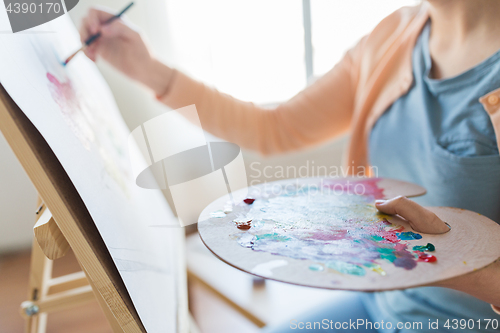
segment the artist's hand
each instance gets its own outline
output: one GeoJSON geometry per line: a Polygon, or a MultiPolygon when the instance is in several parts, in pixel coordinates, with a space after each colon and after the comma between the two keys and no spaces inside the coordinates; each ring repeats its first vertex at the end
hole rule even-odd
{"type": "Polygon", "coordinates": [[[375,203],[376,208],[383,213],[391,215],[398,214],[409,222],[410,225],[415,231],[430,234],[437,234],[444,233],[450,230],[448,226],[438,217],[432,212],[426,209],[415,202],[403,196],[399,196],[389,200],[377,200],[375,203]]]}
{"type": "Polygon", "coordinates": [[[118,19],[108,24],[102,23],[115,15],[107,11],[101,9],[91,8],[86,16],[82,21],[82,25],[80,29],[81,42],[84,43],[90,36],[99,32],[101,33],[101,37],[89,46],[84,49],[85,55],[94,61],[99,57],[101,57],[127,76],[148,86],[152,89],[159,95],[166,90],[166,84],[168,83],[172,70],[155,59],[152,55],[139,31],[123,19],[118,19]]]}
{"type": "MultiPolygon", "coordinates": [[[[493,305],[494,311],[500,311],[500,279],[497,278],[500,276],[500,260],[482,269],[460,276],[432,283],[427,286],[443,287],[461,291],[469,294],[493,305]]],[[[384,213],[392,215],[397,214],[406,219],[414,230],[423,233],[432,233],[437,234],[449,231],[449,227],[432,212],[419,205],[406,197],[399,196],[389,200],[377,200],[375,204],[377,209],[384,213]]],[[[493,310],[491,315],[494,316],[493,310]]]]}

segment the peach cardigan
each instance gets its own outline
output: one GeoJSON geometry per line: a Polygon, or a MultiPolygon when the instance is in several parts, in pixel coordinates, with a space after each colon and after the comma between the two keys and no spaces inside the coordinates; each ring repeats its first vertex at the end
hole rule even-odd
{"type": "MultiPolygon", "coordinates": [[[[366,36],[353,48],[347,52],[342,60],[331,70],[313,84],[288,101],[272,109],[266,109],[247,102],[243,102],[215,90],[180,73],[174,77],[168,92],[159,98],[165,104],[175,109],[188,105],[195,104],[198,111],[202,127],[217,136],[246,148],[260,151],[263,154],[280,153],[304,148],[327,141],[345,132],[350,132],[351,138],[347,153],[347,163],[352,171],[369,166],[367,147],[370,131],[377,120],[390,105],[409,90],[413,80],[412,65],[412,53],[416,40],[429,17],[426,3],[416,7],[405,7],[395,12],[383,20],[370,34],[366,36]]],[[[495,130],[498,145],[500,148],[500,88],[482,97],[480,101],[489,115],[495,130]]]]}

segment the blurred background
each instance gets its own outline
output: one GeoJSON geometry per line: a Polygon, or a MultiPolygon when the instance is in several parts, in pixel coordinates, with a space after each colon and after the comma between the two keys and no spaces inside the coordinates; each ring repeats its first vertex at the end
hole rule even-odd
{"type": "MultiPolygon", "coordinates": [[[[370,32],[383,18],[402,6],[415,5],[420,0],[254,0],[250,1],[212,0],[137,0],[133,9],[128,12],[127,18],[142,30],[155,54],[166,63],[234,97],[264,105],[273,105],[287,100],[332,68],[349,48],[353,46],[364,35],[370,32]]],[[[0,135],[0,264],[0,278],[4,267],[2,258],[23,251],[28,253],[32,240],[36,194],[33,186],[2,136],[0,135]]],[[[150,92],[132,82],[103,62],[98,61],[98,66],[111,88],[117,103],[129,128],[133,129],[148,120],[169,110],[155,100],[150,92]]],[[[311,150],[266,158],[245,150],[244,157],[250,182],[275,180],[275,176],[272,171],[266,179],[255,170],[262,170],[267,166],[293,166],[311,165],[328,167],[341,165],[342,155],[347,138],[343,137],[311,150]]],[[[115,11],[125,6],[129,0],[82,0],[70,14],[77,27],[90,6],[103,6],[115,11]]],[[[192,126],[186,122],[184,129],[188,134],[192,126]]]]}

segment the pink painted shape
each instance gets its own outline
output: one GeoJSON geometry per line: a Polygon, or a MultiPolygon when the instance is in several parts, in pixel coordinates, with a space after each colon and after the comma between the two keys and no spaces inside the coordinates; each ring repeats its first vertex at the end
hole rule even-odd
{"type": "Polygon", "coordinates": [[[333,179],[325,181],[325,186],[326,186],[335,191],[340,191],[345,193],[356,194],[360,194],[361,190],[359,189],[363,189],[361,196],[371,196],[376,199],[380,199],[384,198],[384,189],[379,187],[378,186],[378,182],[382,179],[378,178],[368,178],[364,179],[355,180],[351,179],[333,179]]]}

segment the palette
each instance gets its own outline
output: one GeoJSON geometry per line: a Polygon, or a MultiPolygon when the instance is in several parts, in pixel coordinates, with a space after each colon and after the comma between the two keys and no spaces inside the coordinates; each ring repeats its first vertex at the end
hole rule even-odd
{"type": "Polygon", "coordinates": [[[203,242],[218,257],[230,265],[257,276],[294,284],[319,288],[370,291],[399,289],[424,285],[468,273],[485,266],[500,258],[500,225],[474,212],[448,207],[427,207],[452,227],[449,232],[439,235],[424,234],[414,231],[403,217],[380,214],[374,206],[374,201],[401,195],[410,197],[424,194],[426,190],[417,185],[396,180],[376,178],[306,178],[269,183],[234,192],[232,197],[225,196],[213,202],[200,215],[198,229],[203,242]]]}

